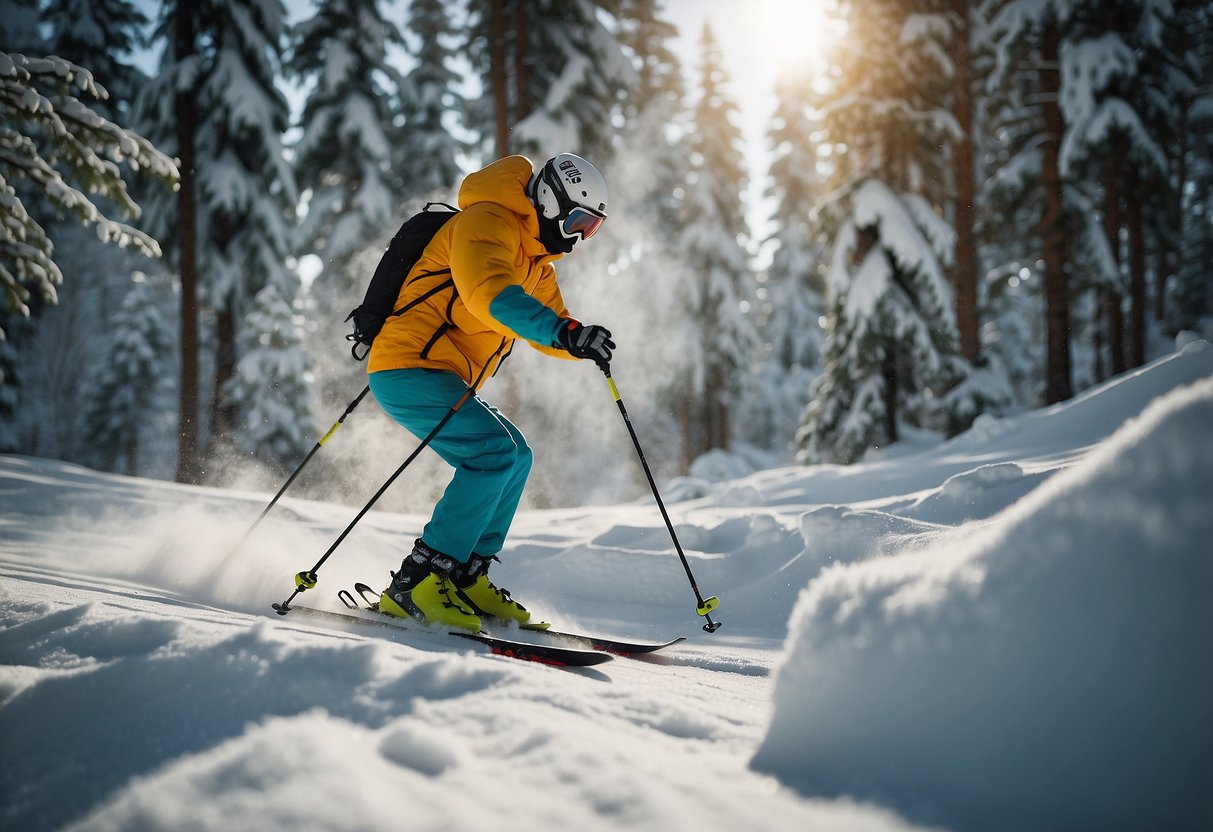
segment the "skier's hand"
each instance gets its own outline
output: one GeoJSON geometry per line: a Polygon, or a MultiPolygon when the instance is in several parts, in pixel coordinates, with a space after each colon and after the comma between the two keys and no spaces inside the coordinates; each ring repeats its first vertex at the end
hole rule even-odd
{"type": "Polygon", "coordinates": [[[611,339],[610,331],[599,325],[583,325],[575,320],[571,320],[560,329],[557,336],[560,346],[569,352],[575,359],[593,359],[604,373],[609,372],[609,364],[615,344],[611,339]]]}

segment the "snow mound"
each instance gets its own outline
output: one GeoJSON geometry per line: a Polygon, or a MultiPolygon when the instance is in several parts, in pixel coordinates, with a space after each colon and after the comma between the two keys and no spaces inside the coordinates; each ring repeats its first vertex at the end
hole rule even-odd
{"type": "Polygon", "coordinates": [[[977,495],[986,491],[991,487],[1019,479],[1024,474],[1021,465],[1011,462],[982,466],[969,472],[951,477],[943,484],[942,491],[945,496],[960,502],[969,502],[977,495]]]}
{"type": "MultiPolygon", "coordinates": [[[[828,568],[804,590],[791,620],[787,652],[777,674],[773,719],[752,764],[804,794],[872,800],[917,821],[965,829],[1208,829],[1213,772],[1213,555],[1207,542],[1213,538],[1213,451],[1207,428],[1213,420],[1213,380],[1205,380],[1160,399],[1079,465],[1057,475],[963,542],[828,568]]],[[[1017,476],[1011,468],[997,467],[954,482],[949,490],[964,495],[1017,476]]]]}
{"type": "Polygon", "coordinates": [[[892,547],[906,547],[908,539],[928,537],[940,531],[937,527],[918,521],[876,510],[856,510],[841,506],[823,506],[804,513],[800,518],[800,532],[807,551],[821,566],[867,559],[881,555],[892,554],[892,547]]]}
{"type": "Polygon", "coordinates": [[[1027,494],[1054,472],[1049,470],[1028,474],[1018,462],[1002,462],[982,466],[952,476],[945,480],[940,489],[924,498],[907,513],[921,520],[954,524],[965,520],[988,518],[1027,494]]]}
{"type": "Polygon", "coordinates": [[[737,454],[730,453],[720,449],[715,449],[697,457],[692,463],[689,471],[690,477],[700,479],[715,483],[738,479],[754,472],[753,467],[748,464],[737,454]]]}

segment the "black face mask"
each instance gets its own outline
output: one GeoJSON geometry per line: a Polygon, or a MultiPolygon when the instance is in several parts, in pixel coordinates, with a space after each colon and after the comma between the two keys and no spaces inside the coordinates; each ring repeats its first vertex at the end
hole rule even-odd
{"type": "Polygon", "coordinates": [[[558,220],[546,218],[541,211],[537,211],[540,232],[538,237],[550,254],[566,254],[572,251],[576,238],[567,238],[560,232],[558,220]]]}

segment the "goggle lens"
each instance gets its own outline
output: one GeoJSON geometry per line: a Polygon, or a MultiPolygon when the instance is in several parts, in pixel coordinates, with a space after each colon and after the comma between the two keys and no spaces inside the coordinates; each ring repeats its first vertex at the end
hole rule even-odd
{"type": "Polygon", "coordinates": [[[574,207],[561,223],[561,229],[566,238],[579,237],[583,239],[588,239],[596,233],[605,221],[605,217],[581,207],[574,207]]]}

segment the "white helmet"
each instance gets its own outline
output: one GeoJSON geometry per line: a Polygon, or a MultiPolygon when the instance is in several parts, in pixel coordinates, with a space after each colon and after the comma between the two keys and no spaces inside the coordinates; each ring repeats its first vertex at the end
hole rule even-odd
{"type": "Polygon", "coordinates": [[[554,222],[561,236],[570,242],[591,237],[599,229],[606,218],[607,187],[605,180],[596,168],[582,157],[569,153],[561,153],[548,160],[536,174],[531,184],[531,197],[541,217],[554,222]]]}

